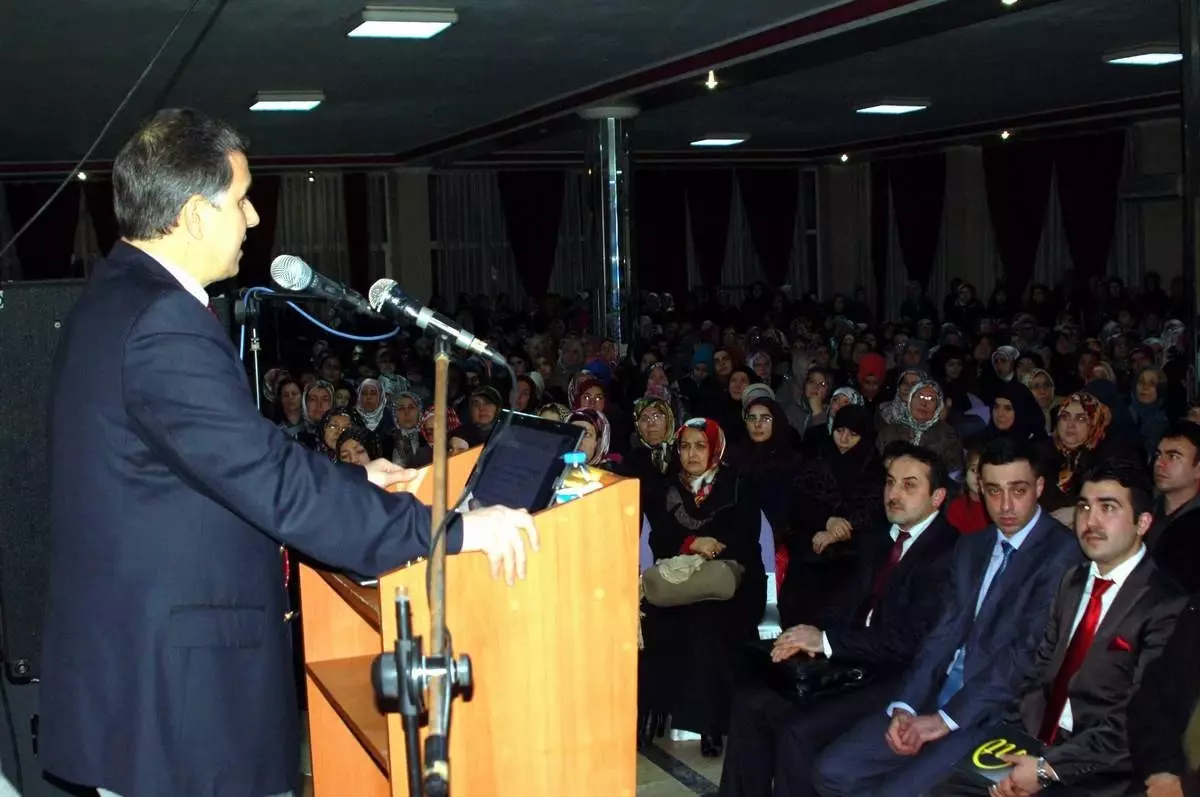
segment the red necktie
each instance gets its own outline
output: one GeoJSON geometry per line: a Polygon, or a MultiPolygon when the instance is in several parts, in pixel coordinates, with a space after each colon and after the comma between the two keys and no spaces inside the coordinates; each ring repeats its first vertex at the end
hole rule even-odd
{"type": "Polygon", "coordinates": [[[900,561],[903,553],[905,543],[910,539],[911,535],[908,531],[900,531],[891,549],[888,560],[877,572],[873,584],[872,593],[866,604],[860,612],[864,623],[875,609],[882,594],[888,578],[900,561]]]}
{"type": "Polygon", "coordinates": [[[1051,693],[1044,716],[1039,738],[1048,745],[1053,744],[1059,725],[1059,721],[1068,699],[1068,689],[1071,680],[1082,664],[1094,639],[1100,620],[1102,608],[1102,598],[1114,582],[1106,579],[1096,578],[1082,619],[1070,641],[1064,660],[1054,680],[1051,693]]]}

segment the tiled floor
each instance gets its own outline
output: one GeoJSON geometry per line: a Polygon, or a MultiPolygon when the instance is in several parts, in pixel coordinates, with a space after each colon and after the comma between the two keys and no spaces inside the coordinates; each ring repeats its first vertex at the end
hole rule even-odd
{"type": "MultiPolygon", "coordinates": [[[[637,797],[711,797],[716,794],[722,768],[723,758],[706,758],[701,755],[698,741],[673,742],[660,738],[653,749],[637,756],[637,797]]],[[[314,797],[311,777],[303,780],[298,797],[314,797]]],[[[304,762],[307,766],[307,744],[305,744],[304,762]]]]}

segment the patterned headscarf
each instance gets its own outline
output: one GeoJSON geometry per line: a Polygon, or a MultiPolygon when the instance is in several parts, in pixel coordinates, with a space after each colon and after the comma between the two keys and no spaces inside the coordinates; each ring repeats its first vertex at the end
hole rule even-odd
{"type": "Polygon", "coordinates": [[[362,427],[362,418],[355,410],[343,408],[333,408],[326,412],[320,421],[317,429],[318,433],[318,453],[324,453],[336,462],[337,456],[336,440],[334,448],[330,448],[325,442],[325,432],[335,417],[346,417],[349,421],[349,428],[362,427]]]}
{"type": "MultiPolygon", "coordinates": [[[[436,413],[435,408],[429,408],[422,413],[418,425],[422,437],[431,447],[433,443],[433,436],[432,429],[427,431],[425,427],[428,421],[435,417],[436,413]]],[[[458,415],[453,409],[447,408],[446,412],[447,422],[447,435],[461,427],[461,421],[458,415]]]]}
{"type": "Polygon", "coordinates": [[[537,408],[536,414],[540,416],[544,413],[549,412],[555,412],[558,416],[559,422],[566,422],[571,413],[570,408],[560,403],[548,403],[537,408]]]}
{"type": "Polygon", "coordinates": [[[701,475],[693,477],[681,468],[680,475],[681,481],[692,495],[697,506],[703,502],[711,492],[713,480],[720,467],[726,448],[726,439],[725,434],[717,422],[706,418],[694,418],[687,421],[677,429],[675,435],[677,448],[682,439],[683,431],[690,428],[703,431],[708,441],[708,467],[701,475]]]}
{"type": "Polygon", "coordinates": [[[1065,492],[1069,486],[1084,451],[1093,451],[1104,439],[1112,418],[1111,409],[1087,392],[1081,391],[1070,395],[1061,403],[1058,415],[1060,420],[1067,412],[1068,406],[1073,403],[1079,403],[1087,417],[1088,434],[1082,445],[1073,450],[1067,448],[1061,438],[1056,424],[1053,439],[1057,450],[1063,457],[1063,464],[1058,475],[1057,483],[1060,490],[1065,492]]]}
{"type": "Polygon", "coordinates": [[[913,386],[906,404],[904,413],[899,422],[912,431],[912,445],[920,445],[923,434],[940,421],[941,417],[941,412],[944,406],[944,398],[940,386],[932,380],[925,380],[913,386]],[[920,391],[931,387],[936,393],[936,404],[933,415],[929,420],[922,422],[916,421],[911,412],[912,403],[920,391]]]}
{"type": "Polygon", "coordinates": [[[592,426],[596,435],[596,443],[594,451],[586,464],[591,465],[601,465],[607,461],[611,442],[611,435],[610,424],[604,413],[591,409],[579,409],[570,413],[566,420],[567,424],[579,421],[586,422],[592,426]]]}
{"type": "MultiPolygon", "coordinates": [[[[843,387],[835,390],[830,398],[830,404],[832,405],[833,399],[839,396],[846,396],[849,400],[849,405],[860,406],[865,406],[865,401],[862,395],[855,389],[848,387],[843,387]]],[[[828,412],[826,423],[827,430],[832,436],[835,412],[828,412]]]]}
{"type": "Polygon", "coordinates": [[[315,424],[321,419],[310,417],[308,410],[308,399],[311,391],[315,389],[324,389],[328,391],[332,401],[335,391],[334,385],[325,380],[317,380],[309,385],[304,391],[302,398],[302,413],[304,421],[308,424],[315,424]]]}
{"type": "Polygon", "coordinates": [[[401,399],[411,399],[416,405],[418,417],[417,429],[420,425],[419,419],[424,411],[424,405],[420,396],[410,390],[406,390],[396,394],[390,398],[390,401],[396,421],[397,429],[403,432],[408,430],[399,429],[399,414],[396,410],[396,406],[401,399]]]}
{"type": "Polygon", "coordinates": [[[567,389],[569,406],[574,410],[579,409],[583,394],[592,387],[599,387],[603,390],[603,382],[587,370],[580,370],[570,381],[567,389]]]}
{"type": "Polygon", "coordinates": [[[990,360],[997,377],[1006,382],[1014,380],[1016,372],[1016,364],[1020,357],[1020,352],[1016,347],[1005,345],[997,348],[993,351],[990,360]],[[996,360],[1000,357],[1004,357],[1009,360],[1011,367],[1009,375],[1001,377],[998,370],[995,366],[996,360]]]}
{"type": "MultiPolygon", "coordinates": [[[[913,386],[912,390],[916,391],[917,385],[926,383],[929,379],[928,374],[920,369],[905,369],[898,374],[897,381],[897,388],[895,397],[879,409],[884,422],[890,424],[903,423],[903,419],[908,412],[908,403],[900,394],[900,386],[906,375],[912,374],[918,376],[919,382],[913,386]]],[[[912,392],[908,395],[911,399],[912,392]]]]}
{"type": "Polygon", "coordinates": [[[380,424],[387,409],[386,395],[380,382],[376,379],[364,379],[358,387],[355,409],[361,417],[366,428],[370,431],[375,431],[380,424]],[[373,386],[380,392],[380,401],[375,410],[369,412],[364,409],[362,396],[364,389],[369,386],[373,386]]]}
{"type": "Polygon", "coordinates": [[[672,450],[675,440],[675,414],[668,401],[657,397],[648,396],[635,401],[633,415],[640,444],[650,450],[651,460],[657,470],[665,475],[669,467],[672,450]],[[666,436],[662,442],[656,445],[650,444],[643,436],[637,422],[645,410],[654,408],[661,412],[665,417],[666,436]]]}

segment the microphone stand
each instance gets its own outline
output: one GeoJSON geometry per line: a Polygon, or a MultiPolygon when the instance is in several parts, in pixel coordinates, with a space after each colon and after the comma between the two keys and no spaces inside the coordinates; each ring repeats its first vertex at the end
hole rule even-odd
{"type": "Polygon", "coordinates": [[[446,627],[445,590],[446,540],[442,527],[447,511],[448,430],[447,426],[449,339],[440,335],[436,342],[434,400],[432,529],[431,550],[427,566],[431,646],[430,655],[424,656],[422,637],[413,636],[411,598],[402,591],[396,595],[397,637],[394,653],[377,657],[372,663],[372,677],[377,696],[398,700],[405,736],[406,766],[409,797],[447,797],[449,793],[449,725],[453,698],[460,693],[469,699],[472,683],[470,659],[465,655],[455,660],[446,627]],[[425,743],[423,769],[419,733],[421,716],[425,713],[425,689],[431,696],[429,715],[431,729],[425,743]]]}
{"type": "Polygon", "coordinates": [[[251,335],[250,348],[253,355],[253,364],[256,407],[261,413],[262,387],[260,364],[261,340],[258,333],[258,321],[261,309],[261,303],[264,298],[285,301],[302,301],[325,300],[321,297],[302,293],[276,291],[272,290],[264,293],[252,293],[244,291],[234,306],[235,321],[242,326],[249,326],[251,335]]]}

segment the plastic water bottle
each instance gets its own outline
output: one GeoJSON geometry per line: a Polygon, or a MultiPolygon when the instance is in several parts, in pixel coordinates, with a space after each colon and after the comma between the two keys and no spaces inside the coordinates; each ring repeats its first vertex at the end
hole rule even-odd
{"type": "Polygon", "coordinates": [[[586,463],[587,457],[583,451],[571,451],[562,455],[565,467],[554,494],[553,504],[557,505],[577,499],[603,486],[601,482],[593,476],[586,463]]]}

